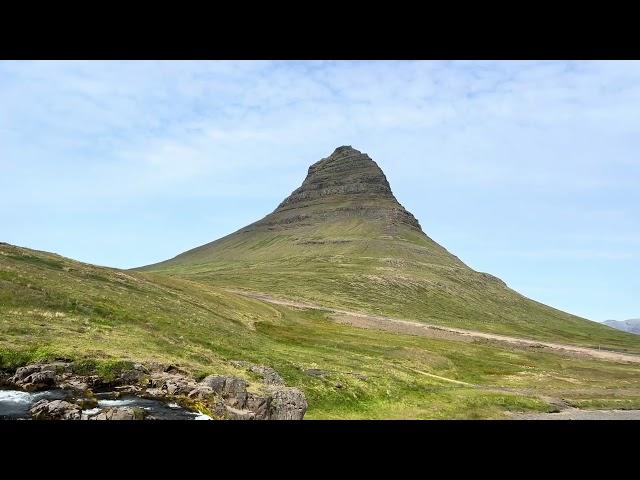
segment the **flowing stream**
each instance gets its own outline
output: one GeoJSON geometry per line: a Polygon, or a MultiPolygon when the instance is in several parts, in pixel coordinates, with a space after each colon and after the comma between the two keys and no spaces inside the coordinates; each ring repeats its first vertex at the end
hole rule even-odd
{"type": "MultiPolygon", "coordinates": [[[[111,407],[137,407],[145,409],[148,415],[160,420],[210,420],[208,416],[200,413],[190,411],[176,404],[163,401],[143,398],[132,395],[123,395],[116,398],[113,393],[100,393],[96,395],[98,402],[98,407],[83,410],[84,414],[91,416],[97,414],[103,409],[111,407]]],[[[42,399],[53,400],[66,400],[71,402],[77,398],[71,391],[58,389],[40,392],[27,392],[16,390],[0,390],[0,420],[8,419],[13,420],[27,420],[31,419],[30,409],[32,405],[42,399]]]]}

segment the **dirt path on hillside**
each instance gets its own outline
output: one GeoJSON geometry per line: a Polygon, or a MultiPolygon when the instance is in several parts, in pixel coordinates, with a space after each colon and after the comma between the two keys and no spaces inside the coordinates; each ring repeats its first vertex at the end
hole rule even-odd
{"type": "Polygon", "coordinates": [[[514,413],[509,415],[509,419],[518,420],[640,420],[640,410],[586,410],[570,408],[557,413],[514,413]]]}
{"type": "Polygon", "coordinates": [[[535,340],[450,327],[446,327],[406,320],[397,319],[341,310],[308,303],[276,298],[262,293],[230,289],[229,292],[274,304],[296,308],[325,310],[331,312],[333,319],[338,322],[362,328],[368,328],[433,338],[442,338],[454,340],[471,341],[482,339],[523,347],[536,348],[542,350],[550,350],[554,352],[584,356],[610,361],[621,362],[640,363],[640,355],[627,354],[608,350],[603,350],[535,340]]]}

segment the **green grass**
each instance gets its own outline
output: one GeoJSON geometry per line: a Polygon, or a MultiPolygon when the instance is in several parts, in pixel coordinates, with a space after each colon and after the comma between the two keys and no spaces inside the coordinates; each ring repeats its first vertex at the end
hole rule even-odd
{"type": "Polygon", "coordinates": [[[98,371],[103,377],[113,376],[132,362],[155,362],[180,364],[198,378],[210,373],[227,373],[252,378],[229,364],[229,360],[243,360],[275,367],[288,384],[303,389],[310,405],[306,418],[502,418],[506,411],[553,411],[549,398],[565,398],[593,408],[598,405],[613,405],[623,398],[627,405],[636,405],[640,398],[640,366],[603,362],[511,347],[419,337],[351,327],[333,322],[322,311],[293,309],[268,304],[229,293],[207,282],[91,266],[47,253],[0,245],[0,368],[8,370],[33,361],[66,358],[76,360],[79,371],[98,371]],[[313,368],[324,370],[324,377],[310,376],[305,370],[313,368]],[[464,385],[434,378],[430,374],[470,384],[464,385]]]}
{"type": "Polygon", "coordinates": [[[568,314],[529,299],[510,289],[494,277],[472,270],[421,232],[402,225],[391,227],[384,222],[355,218],[337,218],[313,224],[275,229],[250,226],[219,240],[185,253],[171,260],[141,269],[224,288],[243,288],[296,300],[312,302],[323,306],[383,315],[433,324],[611,350],[640,353],[640,337],[568,314]]]}

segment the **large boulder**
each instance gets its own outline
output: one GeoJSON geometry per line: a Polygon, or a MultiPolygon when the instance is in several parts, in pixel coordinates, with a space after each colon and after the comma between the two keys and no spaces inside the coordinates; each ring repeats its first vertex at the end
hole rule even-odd
{"type": "Polygon", "coordinates": [[[249,410],[243,409],[236,409],[227,405],[225,408],[226,410],[224,417],[229,420],[252,420],[256,419],[255,413],[249,410]]]}
{"type": "Polygon", "coordinates": [[[247,388],[248,384],[245,380],[231,376],[224,376],[210,375],[201,381],[199,385],[208,387],[215,393],[221,396],[227,405],[237,409],[244,409],[247,401],[247,388]]]}
{"type": "Polygon", "coordinates": [[[126,386],[139,384],[145,379],[146,375],[144,370],[140,369],[132,368],[134,369],[126,370],[121,372],[117,379],[117,384],[126,386]]]}
{"type": "Polygon", "coordinates": [[[270,412],[269,419],[274,420],[302,420],[306,411],[308,406],[303,392],[296,388],[288,387],[272,387],[269,391],[271,398],[269,410],[270,412]]]}
{"type": "Polygon", "coordinates": [[[0,387],[3,387],[7,385],[11,385],[10,379],[10,375],[4,372],[0,371],[0,387]]]}
{"type": "Polygon", "coordinates": [[[203,399],[209,398],[216,393],[208,386],[204,385],[198,385],[188,393],[188,398],[203,399]]]}
{"type": "Polygon", "coordinates": [[[272,401],[272,397],[268,395],[258,395],[253,393],[249,393],[247,397],[246,409],[254,413],[253,418],[260,420],[268,420],[271,415],[270,409],[272,401]]]}
{"type": "Polygon", "coordinates": [[[198,386],[196,382],[186,375],[179,373],[156,372],[151,373],[147,385],[148,386],[147,393],[148,393],[154,396],[164,396],[169,395],[173,396],[178,395],[188,395],[192,390],[198,386]]]}
{"type": "Polygon", "coordinates": [[[42,366],[37,364],[32,365],[28,365],[23,367],[19,367],[11,378],[11,381],[16,384],[20,384],[24,379],[32,374],[40,371],[42,366]]]}
{"type": "Polygon", "coordinates": [[[50,389],[56,386],[62,375],[69,375],[70,368],[70,364],[65,362],[52,362],[54,363],[28,365],[17,369],[14,374],[7,382],[28,391],[36,391],[50,389]]]}
{"type": "MultiPolygon", "coordinates": [[[[191,392],[192,397],[210,391],[223,398],[226,409],[225,417],[230,419],[291,420],[302,420],[307,409],[307,403],[303,392],[298,389],[274,384],[263,387],[263,393],[255,393],[246,391],[248,385],[245,380],[231,376],[210,375],[201,381],[199,389],[191,392]]],[[[271,373],[267,369],[267,374],[271,373]]]]}
{"type": "Polygon", "coordinates": [[[16,383],[27,391],[37,391],[50,389],[56,387],[56,376],[54,371],[39,371],[30,374],[23,379],[16,383]]]}
{"type": "Polygon", "coordinates": [[[81,419],[81,407],[75,404],[62,400],[55,400],[51,401],[47,400],[41,400],[33,405],[30,410],[33,418],[37,420],[77,420],[81,419]]]}
{"type": "Polygon", "coordinates": [[[143,420],[146,414],[145,409],[126,407],[113,407],[102,411],[96,415],[89,417],[89,420],[143,420]]]}

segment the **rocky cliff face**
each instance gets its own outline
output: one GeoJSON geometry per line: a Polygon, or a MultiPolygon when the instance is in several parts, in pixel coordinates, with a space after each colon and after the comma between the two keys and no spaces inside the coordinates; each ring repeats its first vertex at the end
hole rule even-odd
{"type": "Polygon", "coordinates": [[[395,200],[388,182],[384,174],[377,164],[366,155],[349,146],[343,146],[337,148],[330,156],[315,163],[309,167],[307,176],[302,185],[296,190],[278,206],[277,210],[283,210],[322,199],[338,195],[360,195],[367,194],[395,200]]]}
{"type": "Polygon", "coordinates": [[[390,224],[404,224],[420,231],[420,225],[416,218],[399,203],[393,194],[386,177],[378,165],[367,155],[349,146],[340,146],[328,157],[320,160],[309,167],[307,176],[301,186],[297,189],[278,206],[274,212],[253,226],[295,226],[342,217],[356,217],[383,220],[390,224]]]}

